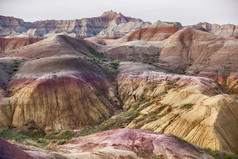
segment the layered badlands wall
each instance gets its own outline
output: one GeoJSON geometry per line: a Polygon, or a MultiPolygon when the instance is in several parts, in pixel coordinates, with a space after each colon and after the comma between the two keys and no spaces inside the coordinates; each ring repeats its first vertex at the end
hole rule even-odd
{"type": "Polygon", "coordinates": [[[219,150],[228,152],[237,153],[238,141],[237,133],[238,129],[238,106],[238,101],[234,96],[226,94],[221,86],[213,80],[207,78],[164,73],[150,66],[148,69],[146,65],[131,63],[123,63],[120,67],[121,72],[117,78],[119,96],[123,103],[123,109],[126,111],[137,111],[141,114],[127,125],[128,128],[138,128],[152,130],[178,136],[189,142],[205,147],[209,147],[215,150],[219,150]]]}
{"type": "Polygon", "coordinates": [[[28,22],[25,22],[21,19],[10,17],[0,16],[0,26],[1,28],[0,33],[0,37],[13,36],[36,36],[34,37],[50,36],[56,34],[65,34],[70,36],[79,37],[89,37],[94,36],[100,33],[100,36],[105,37],[120,37],[125,35],[129,32],[134,29],[138,29],[150,25],[150,23],[144,22],[140,19],[133,18],[124,16],[120,13],[118,13],[111,11],[107,11],[109,12],[104,12],[101,16],[97,17],[72,20],[53,20],[37,21],[32,23],[28,22]]]}

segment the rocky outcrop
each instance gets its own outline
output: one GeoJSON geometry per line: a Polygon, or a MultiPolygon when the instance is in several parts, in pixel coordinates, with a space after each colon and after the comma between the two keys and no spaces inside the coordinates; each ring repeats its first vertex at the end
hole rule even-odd
{"type": "Polygon", "coordinates": [[[73,139],[65,144],[56,148],[60,150],[58,151],[64,152],[64,156],[74,158],[83,158],[88,159],[95,158],[99,159],[110,158],[116,159],[127,158],[135,159],[140,158],[144,159],[147,158],[176,158],[180,159],[185,158],[191,158],[208,159],[213,158],[206,154],[202,153],[195,147],[187,143],[178,140],[177,138],[163,134],[143,130],[129,129],[116,129],[118,130],[113,130],[96,133],[96,134],[84,137],[80,137],[73,139]]]}
{"type": "Polygon", "coordinates": [[[238,25],[228,24],[220,25],[216,24],[212,24],[204,22],[205,23],[199,23],[195,25],[191,26],[194,28],[201,28],[201,27],[207,30],[207,31],[216,35],[231,36],[237,36],[238,34],[238,25]]]}
{"type": "Polygon", "coordinates": [[[111,11],[107,11],[109,12],[104,12],[101,16],[97,17],[71,20],[53,20],[37,21],[32,23],[28,22],[24,22],[22,19],[18,19],[13,17],[0,16],[0,37],[13,36],[32,36],[36,37],[49,36],[57,34],[63,34],[75,37],[89,37],[94,36],[98,34],[103,37],[121,37],[134,30],[150,25],[150,23],[146,23],[139,19],[124,16],[120,13],[118,13],[111,11]]]}
{"type": "Polygon", "coordinates": [[[39,41],[43,39],[44,38],[0,38],[0,51],[7,51],[19,48],[23,46],[25,46],[31,44],[32,44],[39,41]]]}
{"type": "Polygon", "coordinates": [[[151,68],[146,65],[127,63],[122,63],[120,69],[120,73],[117,78],[119,96],[123,103],[123,109],[132,113],[138,112],[137,117],[128,124],[127,127],[132,128],[139,128],[157,131],[175,135],[180,137],[190,142],[201,146],[228,152],[237,153],[238,141],[237,131],[238,123],[237,114],[238,116],[238,102],[236,98],[225,93],[223,88],[213,80],[207,78],[170,74],[159,71],[154,67],[151,68]]]}

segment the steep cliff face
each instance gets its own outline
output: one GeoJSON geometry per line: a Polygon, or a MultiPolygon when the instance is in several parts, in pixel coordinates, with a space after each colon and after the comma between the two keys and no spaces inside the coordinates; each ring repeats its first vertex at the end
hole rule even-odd
{"type": "Polygon", "coordinates": [[[216,35],[232,36],[237,36],[238,34],[238,26],[236,25],[230,24],[220,25],[216,24],[212,24],[204,22],[205,23],[199,23],[195,25],[193,25],[193,28],[199,28],[201,27],[206,29],[207,31],[212,33],[216,35]]]}
{"type": "Polygon", "coordinates": [[[122,63],[120,69],[120,73],[117,78],[119,95],[123,103],[123,109],[132,113],[137,112],[137,117],[128,124],[127,127],[132,128],[139,128],[157,131],[175,135],[180,137],[190,142],[201,146],[228,152],[237,153],[238,142],[237,131],[238,122],[237,118],[238,112],[238,102],[236,98],[227,94],[224,94],[224,89],[214,81],[207,78],[170,74],[157,71],[141,64],[122,63]]]}
{"type": "Polygon", "coordinates": [[[101,16],[97,17],[71,20],[53,20],[37,21],[32,23],[28,22],[24,22],[22,19],[18,19],[13,17],[8,17],[0,16],[0,37],[11,36],[37,36],[35,37],[49,36],[53,34],[63,34],[75,37],[89,37],[94,36],[98,34],[102,37],[121,37],[134,30],[150,25],[150,23],[146,23],[139,19],[124,16],[120,13],[118,13],[111,11],[107,11],[109,12],[104,12],[101,16]]]}

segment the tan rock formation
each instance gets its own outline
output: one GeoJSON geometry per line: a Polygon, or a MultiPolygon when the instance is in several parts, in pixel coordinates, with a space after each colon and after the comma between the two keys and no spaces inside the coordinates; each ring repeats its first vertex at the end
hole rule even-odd
{"type": "Polygon", "coordinates": [[[178,136],[192,143],[202,146],[229,152],[237,153],[238,141],[237,131],[238,125],[237,114],[238,116],[238,100],[232,96],[224,93],[222,88],[217,83],[212,80],[205,78],[180,75],[174,75],[158,72],[157,72],[155,67],[153,72],[141,64],[125,66],[128,63],[122,64],[121,69],[122,73],[118,75],[117,79],[118,83],[118,89],[119,95],[123,103],[123,109],[129,111],[139,111],[140,115],[130,123],[127,127],[132,128],[139,128],[153,130],[178,136]],[[130,70],[126,70],[129,66],[130,70]]]}

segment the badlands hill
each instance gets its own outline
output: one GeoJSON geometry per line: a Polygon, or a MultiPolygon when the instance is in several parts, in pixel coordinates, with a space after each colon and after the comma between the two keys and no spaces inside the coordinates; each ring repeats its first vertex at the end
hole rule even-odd
{"type": "Polygon", "coordinates": [[[108,158],[120,159],[125,158],[187,158],[191,159],[236,158],[234,154],[238,154],[238,86],[238,39],[234,38],[236,30],[231,31],[229,26],[226,32],[222,26],[215,30],[203,25],[182,27],[178,22],[164,22],[158,21],[152,25],[138,19],[126,17],[120,13],[109,11],[99,17],[70,21],[44,21],[29,23],[13,18],[1,17],[1,35],[6,37],[0,39],[0,136],[9,142],[0,139],[0,157],[13,158],[95,158],[101,159],[108,158]],[[18,37],[18,36],[45,36],[41,38],[34,38],[18,37]],[[72,33],[76,36],[87,36],[87,38],[72,37],[72,33]],[[86,28],[82,28],[84,21],[86,28]],[[57,35],[63,33],[68,35],[57,35]],[[34,24],[35,28],[31,29],[34,24]]]}

